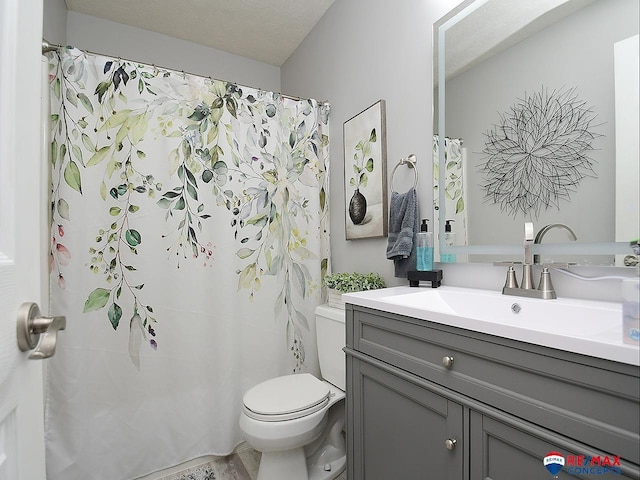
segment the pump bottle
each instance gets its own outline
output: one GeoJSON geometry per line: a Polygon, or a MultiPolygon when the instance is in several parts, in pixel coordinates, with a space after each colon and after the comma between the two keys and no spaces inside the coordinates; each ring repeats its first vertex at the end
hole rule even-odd
{"type": "MultiPolygon", "coordinates": [[[[452,230],[451,222],[454,222],[454,220],[446,220],[445,225],[444,241],[445,245],[450,246],[455,246],[455,234],[452,230]]],[[[456,263],[456,254],[447,253],[445,254],[441,254],[440,257],[441,262],[452,263],[456,263]]]]}
{"type": "MultiPolygon", "coordinates": [[[[640,263],[636,263],[636,276],[622,281],[622,297],[623,303],[622,307],[623,317],[623,342],[632,345],[640,345],[640,263]]],[[[639,240],[634,240],[630,245],[637,258],[640,256],[640,249],[639,240]]]]}
{"type": "Polygon", "coordinates": [[[419,271],[428,271],[433,270],[433,258],[434,254],[433,249],[433,233],[428,231],[427,219],[423,219],[420,230],[417,235],[416,252],[417,261],[416,264],[416,269],[419,271]]]}

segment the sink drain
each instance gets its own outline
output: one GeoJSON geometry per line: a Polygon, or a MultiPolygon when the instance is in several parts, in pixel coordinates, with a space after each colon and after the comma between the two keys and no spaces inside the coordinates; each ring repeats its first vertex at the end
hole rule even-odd
{"type": "Polygon", "coordinates": [[[518,314],[521,310],[522,309],[520,305],[517,303],[515,303],[511,305],[511,311],[516,314],[518,314]]]}

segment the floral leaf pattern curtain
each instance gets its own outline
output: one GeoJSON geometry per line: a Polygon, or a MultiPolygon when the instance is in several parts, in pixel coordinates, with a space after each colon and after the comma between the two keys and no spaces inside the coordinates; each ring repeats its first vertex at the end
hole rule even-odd
{"type": "MultiPolygon", "coordinates": [[[[447,214],[447,219],[454,220],[453,229],[456,234],[456,245],[467,245],[467,212],[465,208],[466,191],[465,178],[466,151],[462,146],[462,139],[444,137],[444,149],[445,169],[444,178],[445,182],[444,187],[445,210],[447,214]]],[[[439,157],[439,136],[434,134],[432,142],[433,164],[434,204],[434,222],[433,226],[434,232],[439,232],[439,185],[440,181],[439,174],[440,170],[439,157]]],[[[439,243],[435,241],[435,252],[439,255],[439,243]]],[[[462,257],[457,261],[464,261],[462,257]]]]}
{"type": "Polygon", "coordinates": [[[321,283],[328,261],[328,107],[312,100],[294,101],[273,93],[65,48],[50,56],[51,115],[52,221],[50,267],[52,274],[52,308],[68,314],[67,336],[48,372],[47,431],[50,478],[67,478],[81,473],[96,478],[130,478],[206,453],[228,453],[239,440],[237,421],[243,390],[272,375],[317,369],[313,311],[322,300],[321,283]],[[157,461],[135,458],[128,449],[116,453],[99,477],[91,467],[105,463],[100,454],[72,435],[73,428],[90,422],[95,440],[117,443],[117,425],[131,421],[132,412],[122,409],[122,401],[88,392],[79,404],[69,403],[69,392],[85,391],[99,381],[99,392],[116,382],[125,399],[146,403],[151,410],[127,429],[142,443],[151,435],[142,422],[157,423],[157,415],[166,419],[153,436],[163,438],[157,461]],[[182,405],[195,415],[179,424],[167,412],[182,405]],[[171,384],[177,390],[172,403],[155,402],[171,384]],[[88,419],[98,404],[103,423],[88,419]],[[206,408],[199,409],[202,396],[213,399],[206,408]],[[192,427],[205,442],[193,442],[192,427]],[[163,434],[176,437],[167,447],[163,434]]]}

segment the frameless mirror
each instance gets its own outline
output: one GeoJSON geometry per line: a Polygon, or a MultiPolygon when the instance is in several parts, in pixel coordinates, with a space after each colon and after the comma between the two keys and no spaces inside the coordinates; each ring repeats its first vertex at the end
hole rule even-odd
{"type": "Polygon", "coordinates": [[[633,265],[635,260],[628,243],[639,236],[638,149],[638,0],[467,0],[434,25],[434,199],[441,261],[492,262],[498,260],[522,261],[525,222],[533,222],[537,236],[534,252],[539,263],[568,262],[583,265],[633,265]],[[451,232],[445,232],[445,221],[450,220],[451,232]]]}

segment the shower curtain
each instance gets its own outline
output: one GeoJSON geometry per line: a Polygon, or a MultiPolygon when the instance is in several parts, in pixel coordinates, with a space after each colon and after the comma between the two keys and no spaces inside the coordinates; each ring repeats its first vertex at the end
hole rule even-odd
{"type": "Polygon", "coordinates": [[[328,186],[328,105],[311,100],[294,101],[274,93],[66,48],[50,54],[52,215],[50,268],[52,277],[51,311],[67,316],[67,329],[60,334],[56,356],[48,362],[46,377],[46,435],[48,480],[130,479],[207,454],[227,454],[242,440],[238,425],[242,396],[248,388],[267,378],[299,371],[318,372],[313,309],[322,302],[322,281],[329,257],[328,186]]]}
{"type": "MultiPolygon", "coordinates": [[[[467,212],[465,207],[466,197],[466,148],[462,147],[463,139],[444,137],[444,156],[446,169],[444,176],[444,192],[446,220],[453,220],[452,229],[455,234],[455,245],[464,246],[468,244],[467,231],[467,212]]],[[[433,228],[435,232],[439,232],[440,224],[439,213],[439,185],[440,181],[439,174],[439,136],[434,134],[432,143],[433,165],[434,207],[434,219],[433,228]]],[[[439,243],[435,241],[434,246],[436,258],[439,258],[439,243]]],[[[457,261],[467,262],[466,256],[458,256],[457,261]]]]}

